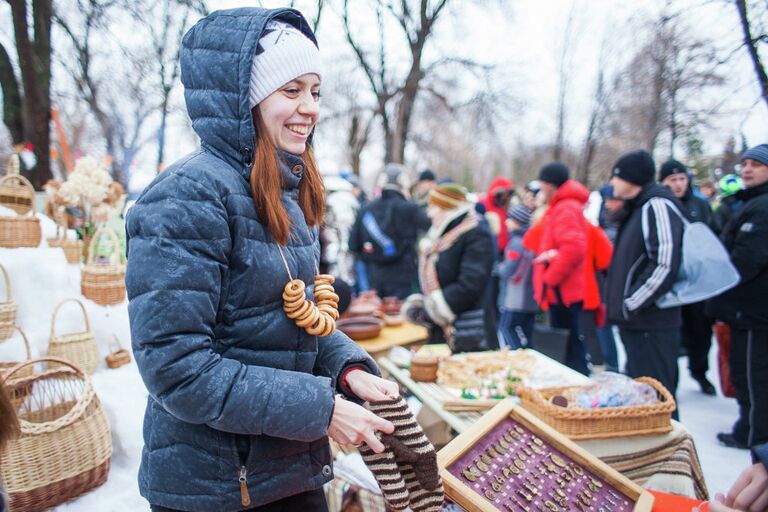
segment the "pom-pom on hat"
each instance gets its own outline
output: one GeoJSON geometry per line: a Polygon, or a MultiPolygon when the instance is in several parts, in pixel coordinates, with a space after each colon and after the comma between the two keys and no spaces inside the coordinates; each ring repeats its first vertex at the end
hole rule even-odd
{"type": "Polygon", "coordinates": [[[259,40],[251,68],[249,91],[249,108],[253,108],[271,94],[290,81],[305,74],[314,73],[322,77],[320,57],[318,48],[308,37],[295,27],[285,22],[273,20],[268,22],[259,40]]]}

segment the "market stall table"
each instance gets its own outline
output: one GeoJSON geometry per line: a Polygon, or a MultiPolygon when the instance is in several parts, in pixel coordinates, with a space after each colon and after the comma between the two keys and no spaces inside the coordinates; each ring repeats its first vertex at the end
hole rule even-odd
{"type": "Polygon", "coordinates": [[[384,327],[379,335],[374,338],[355,342],[361,347],[367,351],[373,358],[377,360],[387,355],[392,348],[398,346],[405,346],[426,341],[428,337],[428,331],[425,327],[407,322],[397,326],[388,326],[384,327]]]}
{"type": "MultiPolygon", "coordinates": [[[[682,424],[672,421],[673,430],[667,434],[616,438],[607,440],[579,441],[578,444],[640,485],[655,490],[700,499],[708,499],[708,494],[696,449],[692,437],[682,424]]],[[[382,358],[377,361],[380,367],[421,402],[428,412],[437,417],[457,433],[463,433],[487,411],[446,411],[443,404],[455,396],[436,383],[417,382],[410,378],[409,370],[400,368],[388,358],[382,358]]],[[[536,354],[546,359],[543,354],[536,354]]],[[[568,372],[574,371],[563,367],[568,372]]]]}

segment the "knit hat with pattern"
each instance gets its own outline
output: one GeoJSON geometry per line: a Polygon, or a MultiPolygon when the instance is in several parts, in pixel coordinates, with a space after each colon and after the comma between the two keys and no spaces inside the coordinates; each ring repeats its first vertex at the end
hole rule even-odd
{"type": "Polygon", "coordinates": [[[315,43],[299,30],[293,26],[284,22],[275,20],[268,22],[257,45],[256,54],[252,62],[249,91],[249,107],[253,108],[268,96],[293,79],[308,73],[314,73],[322,77],[320,62],[319,50],[315,43]]]}
{"type": "Polygon", "coordinates": [[[428,199],[429,204],[448,210],[461,206],[466,202],[467,191],[465,187],[455,183],[447,183],[434,188],[429,192],[428,199]]]}
{"type": "Polygon", "coordinates": [[[741,158],[742,162],[746,159],[752,159],[760,162],[765,165],[768,165],[768,144],[762,144],[752,148],[748,150],[743,154],[741,158]]]}
{"type": "Polygon", "coordinates": [[[517,222],[521,227],[525,227],[529,225],[531,216],[531,212],[526,206],[522,205],[517,205],[509,209],[507,213],[507,217],[517,222]]]}

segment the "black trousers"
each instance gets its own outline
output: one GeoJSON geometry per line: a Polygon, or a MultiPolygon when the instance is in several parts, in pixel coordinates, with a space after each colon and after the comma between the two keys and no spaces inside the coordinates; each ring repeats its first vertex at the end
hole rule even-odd
{"type": "Polygon", "coordinates": [[[739,407],[739,417],[733,428],[734,437],[750,447],[768,442],[768,331],[748,331],[731,327],[731,338],[730,357],[731,379],[736,392],[736,397],[739,407]]]}
{"type": "MultiPolygon", "coordinates": [[[[620,336],[625,348],[627,356],[627,373],[631,378],[644,377],[651,377],[657,380],[676,398],[676,391],[678,384],[679,376],[677,360],[680,344],[680,329],[631,330],[619,328],[620,336]]],[[[673,419],[679,419],[678,409],[673,414],[673,419]]]]}
{"type": "Polygon", "coordinates": [[[708,355],[710,350],[712,338],[712,328],[713,320],[705,314],[705,302],[682,306],[682,318],[683,322],[682,331],[682,342],[687,351],[689,360],[689,370],[691,375],[696,378],[704,378],[709,368],[708,363],[708,355]]]}
{"type": "Polygon", "coordinates": [[[582,307],[582,303],[578,302],[567,307],[560,304],[554,304],[550,305],[550,321],[551,327],[569,329],[569,334],[566,351],[566,365],[572,369],[585,375],[589,375],[588,358],[583,337],[581,334],[580,321],[582,307]]]}
{"type": "MultiPolygon", "coordinates": [[[[323,512],[328,512],[327,502],[322,488],[291,496],[269,504],[249,509],[245,509],[241,512],[323,512]]],[[[151,512],[182,512],[175,510],[155,505],[151,505],[151,512]]]]}

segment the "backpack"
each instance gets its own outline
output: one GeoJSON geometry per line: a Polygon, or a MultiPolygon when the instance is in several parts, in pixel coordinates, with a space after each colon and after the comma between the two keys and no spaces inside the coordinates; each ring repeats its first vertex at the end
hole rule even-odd
{"type": "Polygon", "coordinates": [[[732,263],[729,254],[721,242],[710,228],[702,222],[690,222],[673,203],[667,201],[667,205],[680,217],[683,223],[682,252],[679,270],[672,289],[654,302],[657,307],[663,309],[696,303],[716,296],[736,286],[740,280],[740,275],[732,263]]]}

